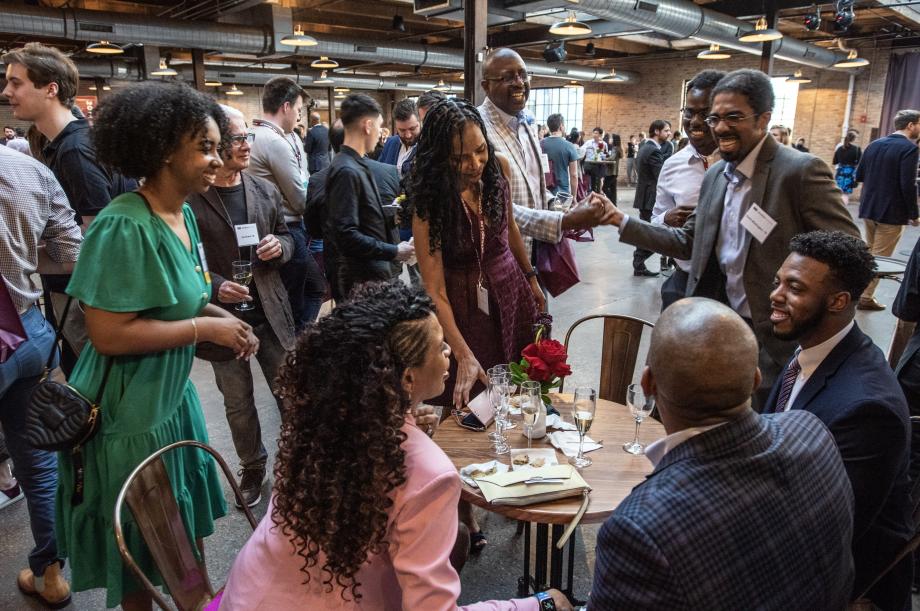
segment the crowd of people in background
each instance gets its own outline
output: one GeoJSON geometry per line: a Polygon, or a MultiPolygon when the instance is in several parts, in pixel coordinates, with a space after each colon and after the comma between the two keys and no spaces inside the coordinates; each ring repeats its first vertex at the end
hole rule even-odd
{"type": "MultiPolygon", "coordinates": [[[[464,560],[490,543],[469,503],[462,502],[458,472],[426,432],[487,387],[490,367],[518,360],[563,280],[552,262],[575,257],[571,241],[598,226],[615,225],[617,239],[632,246],[635,282],[661,274],[646,265],[655,253],[670,275],[661,288],[662,313],[653,333],[641,385],[657,398],[667,437],[647,449],[657,474],[632,492],[600,529],[590,609],[706,607],[715,594],[704,587],[718,573],[720,608],[840,608],[861,597],[888,611],[910,606],[911,558],[876,579],[912,535],[910,413],[914,413],[920,353],[910,349],[896,374],[854,320],[856,309],[878,311],[874,256],[890,256],[906,225],[918,225],[917,172],[920,111],[898,111],[893,132],[861,150],[852,130],[834,153],[833,169],[771,119],[775,98],[769,77],[758,70],[703,71],[688,80],[678,125],[651,117],[646,131],[626,137],[598,125],[586,133],[554,113],[537,123],[527,110],[531,77],[523,58],[510,48],[490,51],[482,66],[485,100],[479,105],[434,91],[395,104],[391,137],[380,104],[368,94],[349,94],[328,126],[300,84],[284,76],[264,83],[260,117],[249,117],[181,83],[146,82],[117,91],[93,111],[92,124],[73,110],[79,76],[72,61],[55,49],[31,42],[5,55],[8,99],[17,120],[32,123],[46,144],[30,148],[21,131],[5,127],[0,156],[0,214],[11,235],[0,251],[4,283],[29,337],[0,368],[0,419],[7,444],[0,448],[0,503],[26,496],[35,545],[17,585],[49,606],[66,606],[71,590],[106,589],[106,606],[149,611],[152,599],[122,564],[111,529],[115,497],[129,472],[152,452],[183,438],[208,442],[207,426],[190,372],[196,357],[210,362],[238,459],[243,505],[259,504],[269,477],[266,445],[280,441],[268,512],[234,563],[219,609],[310,607],[364,597],[380,608],[455,608],[464,560]],[[79,457],[35,449],[25,441],[24,415],[47,358],[56,354],[55,324],[61,326],[70,355],[60,361],[68,383],[86,397],[99,396],[104,433],[87,440],[79,457]],[[281,431],[262,431],[249,359],[253,356],[270,384],[282,421],[281,431]],[[845,206],[858,184],[865,239],[845,206]],[[617,201],[617,181],[636,189],[629,207],[617,201]],[[322,318],[319,311],[331,296],[337,306],[322,318]],[[70,584],[60,569],[69,560],[70,584]]],[[[207,538],[227,509],[213,461],[187,447],[165,464],[191,539],[207,538]]],[[[920,320],[920,245],[915,248],[895,312],[903,320],[920,320]]],[[[472,604],[466,609],[572,609],[564,594],[550,589],[528,598],[472,604]]],[[[136,523],[125,522],[125,543],[146,574],[158,575],[136,523]]]]}

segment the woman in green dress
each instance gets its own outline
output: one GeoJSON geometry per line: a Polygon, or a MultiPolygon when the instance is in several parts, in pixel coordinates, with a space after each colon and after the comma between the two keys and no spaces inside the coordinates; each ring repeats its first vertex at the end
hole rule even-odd
{"type": "MultiPolygon", "coordinates": [[[[89,228],[68,291],[85,308],[89,343],[83,352],[69,382],[86,396],[95,398],[107,366],[112,363],[101,400],[102,428],[84,448],[85,484],[81,499],[70,454],[60,454],[57,527],[61,555],[70,559],[74,591],[106,587],[109,608],[121,603],[126,611],[151,608],[151,600],[122,563],[113,537],[112,516],[116,495],[130,471],[155,450],[182,439],[209,440],[198,396],[189,378],[196,342],[208,341],[234,349],[239,358],[249,358],[259,345],[248,324],[210,303],[211,284],[193,213],[184,201],[188,193],[207,191],[222,163],[219,156],[220,127],[227,121],[216,102],[185,85],[149,82],[121,91],[102,104],[96,117],[94,138],[99,162],[144,182],[139,191],[118,196],[97,216],[89,228]]],[[[198,539],[213,533],[213,520],[226,514],[226,504],[213,461],[198,449],[186,448],[167,455],[166,466],[188,533],[198,539]]],[[[125,511],[125,537],[129,549],[145,573],[157,579],[155,567],[129,512],[125,511]]]]}

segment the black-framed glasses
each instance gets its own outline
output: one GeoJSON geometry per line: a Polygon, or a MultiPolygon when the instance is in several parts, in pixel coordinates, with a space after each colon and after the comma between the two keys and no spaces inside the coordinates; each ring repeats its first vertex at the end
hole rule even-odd
{"type": "Polygon", "coordinates": [[[742,121],[758,117],[758,114],[746,115],[742,115],[738,113],[731,113],[724,116],[713,114],[708,115],[705,119],[706,124],[713,128],[717,126],[719,123],[724,121],[729,127],[733,127],[742,121]]]}
{"type": "Polygon", "coordinates": [[[686,107],[681,109],[682,117],[686,120],[691,120],[695,117],[698,117],[705,122],[709,115],[709,108],[704,109],[696,111],[691,108],[686,107]]]}
{"type": "Polygon", "coordinates": [[[511,85],[519,80],[523,83],[530,83],[532,76],[531,72],[524,70],[513,73],[504,73],[497,77],[483,77],[483,80],[492,81],[499,81],[507,85],[511,85]]]}

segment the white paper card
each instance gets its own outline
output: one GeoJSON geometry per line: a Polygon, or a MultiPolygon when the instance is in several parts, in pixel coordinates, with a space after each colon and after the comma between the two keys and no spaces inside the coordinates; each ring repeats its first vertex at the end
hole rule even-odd
{"type": "Polygon", "coordinates": [[[546,153],[542,153],[540,156],[541,169],[544,174],[549,172],[550,170],[548,155],[546,153]]]}
{"type": "Polygon", "coordinates": [[[489,303],[488,290],[481,285],[477,285],[477,298],[478,306],[481,311],[488,316],[489,314],[489,303]]]}
{"type": "Polygon", "coordinates": [[[741,225],[762,245],[778,223],[771,217],[760,207],[755,202],[741,221],[741,225]]]}
{"type": "Polygon", "coordinates": [[[244,247],[256,245],[259,243],[258,229],[255,223],[251,223],[249,224],[235,225],[234,227],[239,247],[244,247]]]}

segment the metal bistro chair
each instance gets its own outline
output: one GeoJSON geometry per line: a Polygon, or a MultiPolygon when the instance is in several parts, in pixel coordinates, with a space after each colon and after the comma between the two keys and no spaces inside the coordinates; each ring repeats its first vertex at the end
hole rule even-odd
{"type": "MultiPolygon", "coordinates": [[[[579,325],[593,319],[603,319],[603,332],[600,379],[598,398],[621,404],[626,404],[626,388],[632,381],[643,332],[646,326],[651,329],[655,326],[648,321],[628,316],[609,315],[590,315],[577,320],[567,331],[564,344],[568,353],[571,335],[579,325]]],[[[559,391],[563,391],[564,379],[559,391]]]]}
{"type": "Polygon", "coordinates": [[[204,561],[203,549],[199,548],[200,556],[196,556],[179,511],[162,456],[175,449],[185,447],[199,448],[214,457],[227,479],[252,528],[256,529],[257,523],[249,508],[242,500],[242,495],[230,469],[219,453],[206,444],[191,439],[171,444],[157,451],[140,463],[127,478],[120,491],[115,504],[113,524],[117,545],[123,560],[161,609],[173,611],[163,594],[154,586],[134,560],[125,543],[121,519],[122,504],[126,501],[134,517],[141,534],[176,606],[181,611],[196,611],[206,606],[217,594],[211,584],[204,561]]]}

